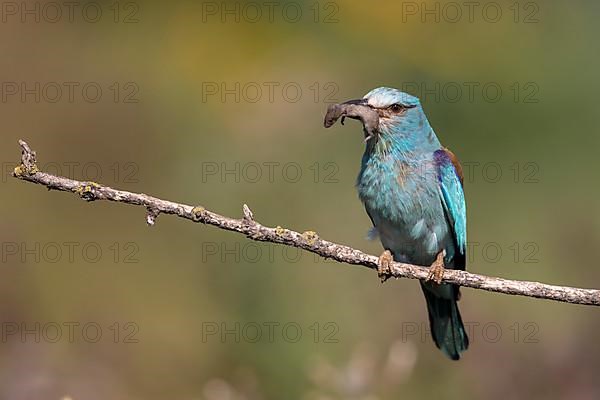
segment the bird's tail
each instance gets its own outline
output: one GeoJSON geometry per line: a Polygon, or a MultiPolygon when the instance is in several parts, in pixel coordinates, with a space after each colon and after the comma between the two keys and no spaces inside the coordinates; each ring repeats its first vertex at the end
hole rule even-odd
{"type": "Polygon", "coordinates": [[[453,360],[458,360],[461,353],[468,349],[469,342],[468,337],[465,331],[457,304],[458,288],[453,285],[444,284],[440,285],[436,285],[428,283],[422,283],[422,288],[425,295],[429,317],[431,333],[436,346],[447,356],[453,360]]]}

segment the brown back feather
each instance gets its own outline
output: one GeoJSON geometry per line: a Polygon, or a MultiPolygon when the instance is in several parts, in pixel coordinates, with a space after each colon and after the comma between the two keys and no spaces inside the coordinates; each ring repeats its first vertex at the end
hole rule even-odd
{"type": "Polygon", "coordinates": [[[461,165],[458,159],[454,153],[450,150],[449,149],[444,147],[443,150],[449,157],[456,171],[461,183],[462,186],[463,184],[464,177],[463,174],[463,170],[461,165]]]}

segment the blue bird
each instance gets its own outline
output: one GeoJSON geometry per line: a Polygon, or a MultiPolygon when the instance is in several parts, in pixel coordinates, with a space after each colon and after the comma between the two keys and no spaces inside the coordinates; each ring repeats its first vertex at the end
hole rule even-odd
{"type": "Polygon", "coordinates": [[[457,360],[470,344],[456,303],[460,297],[459,286],[450,284],[441,284],[444,268],[465,270],[466,264],[466,207],[462,184],[462,168],[454,154],[441,145],[426,116],[418,98],[396,89],[381,87],[368,92],[363,98],[329,106],[325,120],[325,127],[330,127],[341,117],[342,125],[345,117],[360,120],[363,124],[366,147],[357,181],[358,194],[373,224],[373,232],[378,235],[385,250],[379,259],[379,275],[383,283],[390,275],[389,265],[392,260],[431,267],[429,277],[421,285],[426,300],[432,337],[437,347],[451,359],[457,360]]]}

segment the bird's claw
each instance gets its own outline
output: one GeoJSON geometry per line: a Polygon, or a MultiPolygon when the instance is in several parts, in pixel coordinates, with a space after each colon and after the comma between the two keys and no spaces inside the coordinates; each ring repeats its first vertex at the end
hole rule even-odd
{"type": "Polygon", "coordinates": [[[382,284],[393,275],[390,267],[393,260],[393,256],[389,250],[385,250],[380,256],[378,260],[378,275],[382,284]]]}
{"type": "Polygon", "coordinates": [[[442,281],[445,269],[444,266],[444,259],[446,255],[446,251],[442,250],[436,257],[435,261],[431,264],[429,273],[425,281],[432,281],[439,285],[442,281]]]}

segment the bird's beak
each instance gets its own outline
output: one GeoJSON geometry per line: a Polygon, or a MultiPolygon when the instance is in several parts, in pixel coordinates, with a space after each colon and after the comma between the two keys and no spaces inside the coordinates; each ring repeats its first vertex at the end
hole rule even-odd
{"type": "Polygon", "coordinates": [[[325,128],[331,127],[341,117],[342,126],[346,117],[359,120],[362,122],[365,134],[365,141],[367,141],[375,136],[376,133],[379,126],[379,116],[376,110],[369,106],[366,99],[360,99],[356,100],[350,100],[340,104],[333,104],[329,105],[324,121],[325,128]]]}

